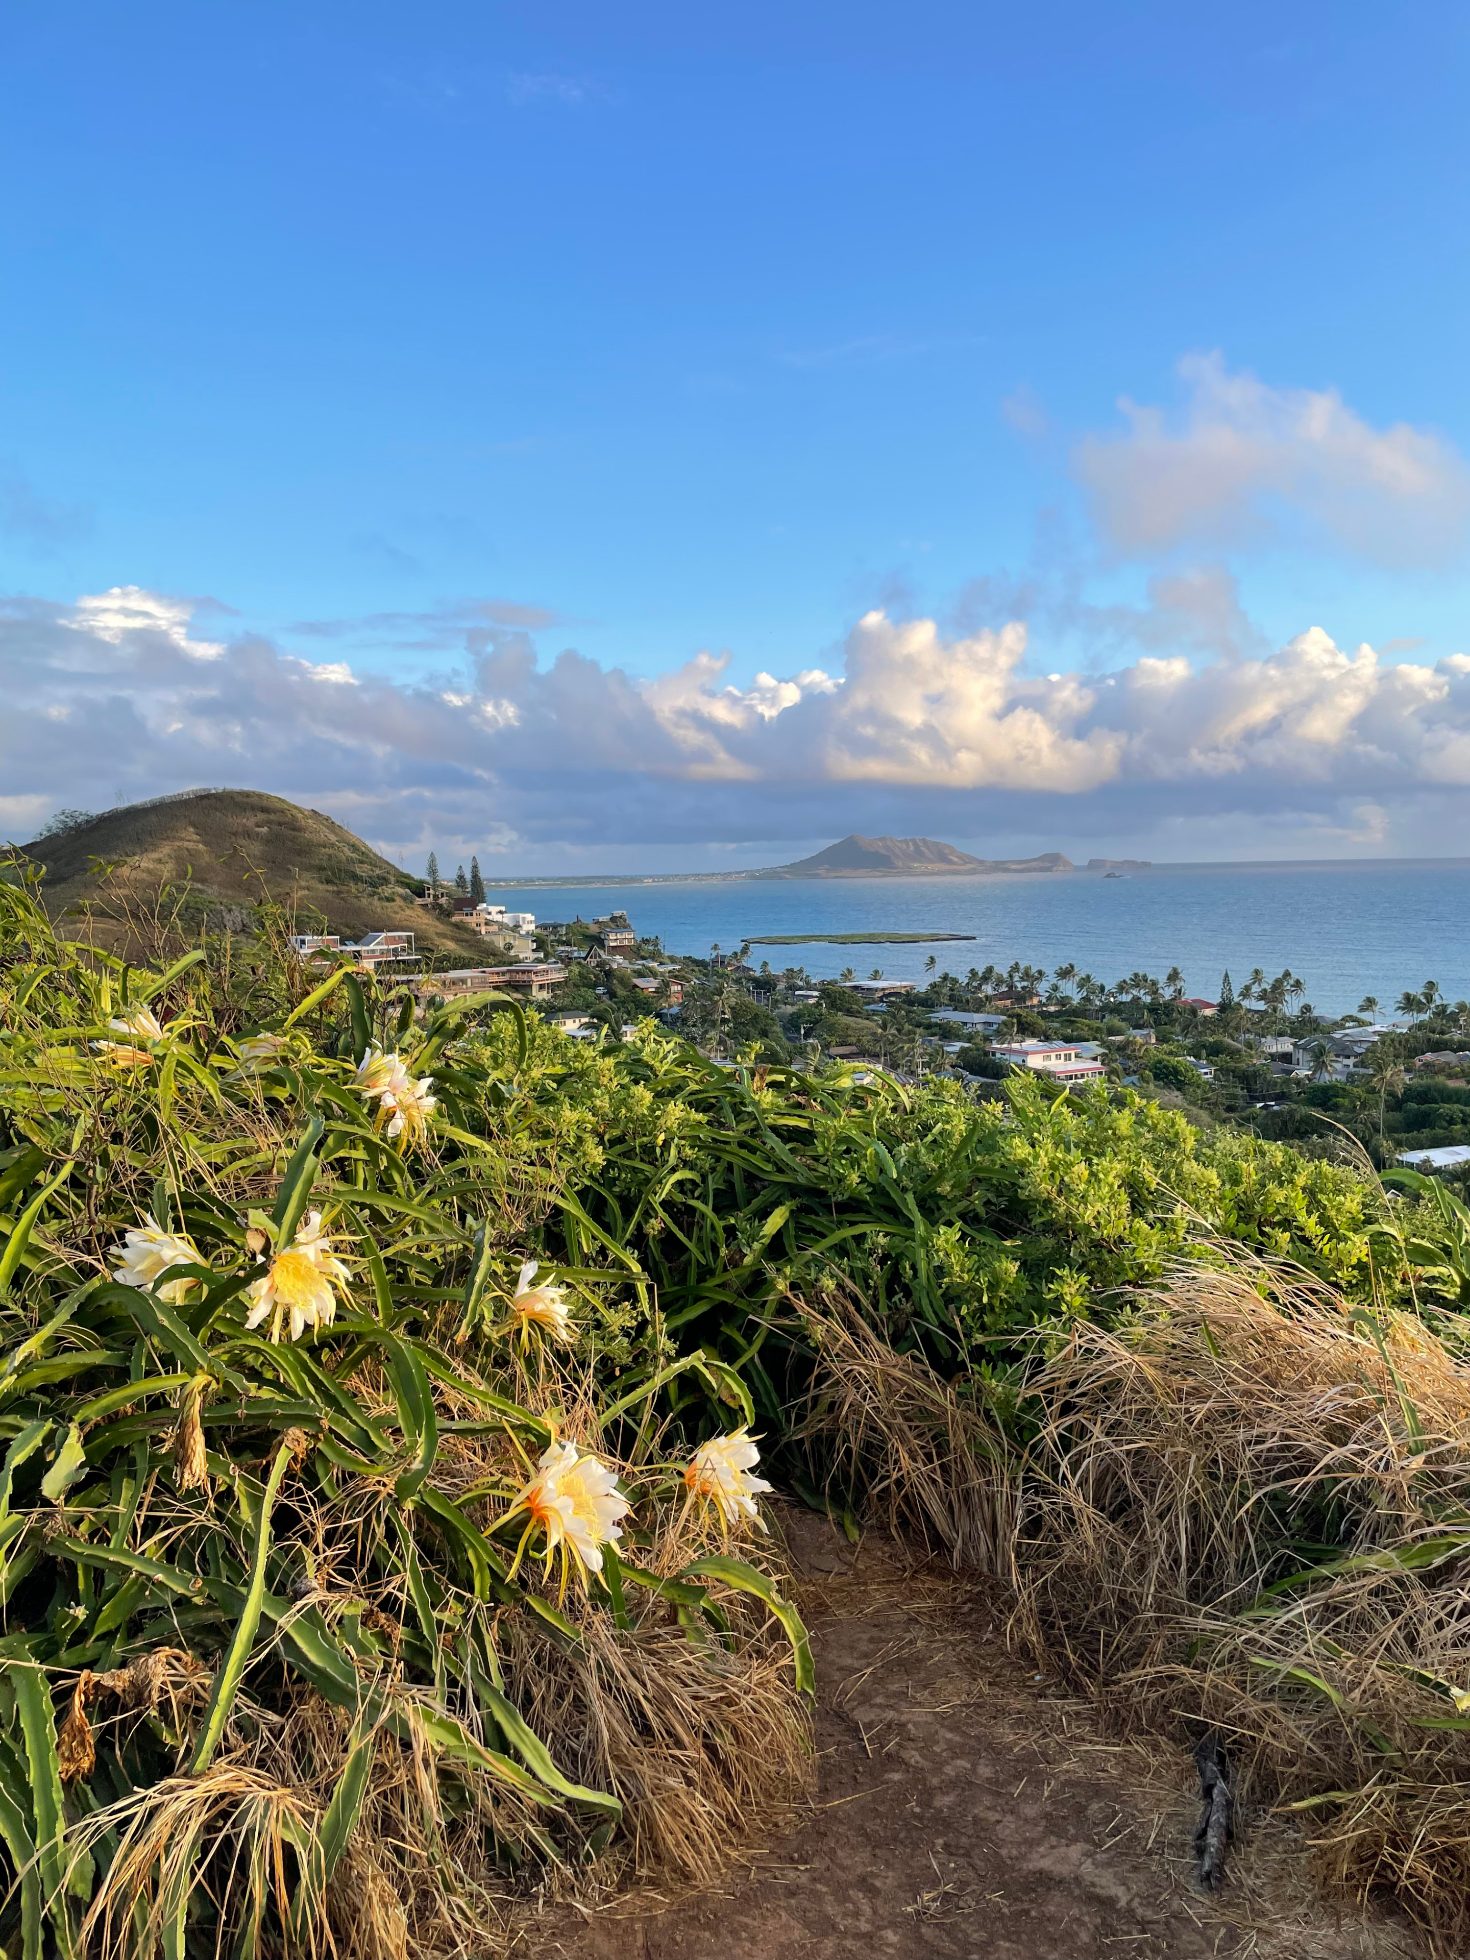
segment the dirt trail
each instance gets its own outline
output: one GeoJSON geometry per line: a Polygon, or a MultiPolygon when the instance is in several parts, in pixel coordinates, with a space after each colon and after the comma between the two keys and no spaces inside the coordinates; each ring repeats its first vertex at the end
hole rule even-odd
{"type": "Polygon", "coordinates": [[[811,1628],[820,1681],[818,1791],[786,1832],[736,1868],[717,1889],[668,1901],[642,1896],[598,1912],[540,1922],[524,1950],[568,1960],[1049,1960],[1400,1960],[1419,1951],[1402,1929],[1347,1909],[1340,1917],[1311,1893],[1299,1838],[1270,1819],[1252,1818],[1219,1899],[1204,1897],[1193,1885],[1189,1847],[1196,1811],[1192,1767],[1182,1754],[1119,1743],[1103,1735],[1087,1711],[1008,1656],[984,1599],[942,1576],[906,1574],[892,1553],[869,1542],[856,1553],[821,1521],[804,1515],[789,1525],[800,1600],[811,1628]]]}

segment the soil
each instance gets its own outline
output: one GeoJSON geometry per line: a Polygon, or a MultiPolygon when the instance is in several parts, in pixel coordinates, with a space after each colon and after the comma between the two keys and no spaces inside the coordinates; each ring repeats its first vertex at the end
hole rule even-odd
{"type": "Polygon", "coordinates": [[[1312,1890],[1307,1847],[1291,1825],[1266,1816],[1246,1815],[1221,1893],[1204,1895],[1195,1883],[1191,1841],[1198,1814],[1197,1777],[1186,1751],[1108,1737],[1083,1705],[1007,1651],[996,1603],[941,1572],[908,1568],[894,1547],[869,1539],[855,1549],[813,1515],[787,1519],[799,1601],[811,1631],[819,1678],[816,1794],[767,1845],[738,1861],[718,1888],[668,1899],[643,1891],[596,1910],[561,1911],[524,1930],[522,1952],[568,1960],[1025,1960],[1399,1960],[1421,1951],[1405,1928],[1346,1903],[1338,1912],[1312,1890]]]}

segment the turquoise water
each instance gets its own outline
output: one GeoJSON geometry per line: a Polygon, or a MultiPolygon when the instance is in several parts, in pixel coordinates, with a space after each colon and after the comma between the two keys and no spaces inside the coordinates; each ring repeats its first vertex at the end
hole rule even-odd
{"type": "Polygon", "coordinates": [[[817,977],[834,977],[849,965],[863,977],[879,966],[886,977],[923,979],[927,955],[952,972],[1018,960],[1050,969],[1067,961],[1109,983],[1138,968],[1161,977],[1174,964],[1183,969],[1188,993],[1214,998],[1227,967],[1237,987],[1256,965],[1273,975],[1288,966],[1307,981],[1307,1001],[1325,1013],[1349,1012],[1370,992],[1386,1004],[1433,977],[1451,1000],[1470,998],[1470,859],[1275,865],[1173,865],[1110,880],[1093,874],[825,881],[630,884],[548,888],[510,887],[488,895],[547,920],[594,916],[622,906],[640,933],[659,935],[669,951],[707,956],[714,942],[728,949],[759,933],[944,930],[973,933],[974,940],[936,945],[755,947],[751,959],[803,965],[817,977]]]}

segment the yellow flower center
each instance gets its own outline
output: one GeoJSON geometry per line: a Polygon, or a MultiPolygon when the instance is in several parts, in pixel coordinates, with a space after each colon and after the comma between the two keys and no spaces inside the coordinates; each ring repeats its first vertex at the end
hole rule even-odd
{"type": "Polygon", "coordinates": [[[277,1294],[289,1307],[302,1308],[310,1306],[320,1292],[322,1282],[319,1270],[309,1256],[292,1248],[278,1255],[271,1266],[271,1278],[277,1294]]]}

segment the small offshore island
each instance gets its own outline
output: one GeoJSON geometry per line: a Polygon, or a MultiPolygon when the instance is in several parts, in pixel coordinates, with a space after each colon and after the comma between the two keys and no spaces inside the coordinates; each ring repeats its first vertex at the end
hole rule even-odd
{"type": "MultiPolygon", "coordinates": [[[[1081,867],[1058,851],[1021,858],[986,859],[964,852],[947,843],[923,837],[866,836],[853,832],[828,847],[782,866],[696,872],[599,875],[596,882],[605,886],[789,880],[988,876],[1002,874],[1122,873],[1152,869],[1150,860],[1091,858],[1081,867]]],[[[563,875],[550,877],[497,877],[498,888],[549,888],[585,885],[585,877],[563,875]]]]}
{"type": "Polygon", "coordinates": [[[951,931],[909,932],[876,930],[847,932],[783,934],[748,934],[745,942],[753,946],[782,946],[812,944],[854,945],[893,944],[921,944],[975,940],[976,934],[951,931]]]}

